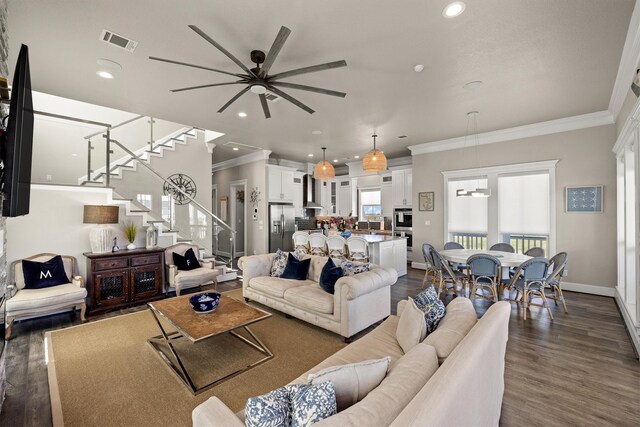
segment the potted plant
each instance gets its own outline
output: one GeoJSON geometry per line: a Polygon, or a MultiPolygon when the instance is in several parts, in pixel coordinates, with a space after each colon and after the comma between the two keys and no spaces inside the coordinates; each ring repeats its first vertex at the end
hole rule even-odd
{"type": "Polygon", "coordinates": [[[127,245],[127,249],[131,250],[136,248],[135,243],[134,244],[137,234],[137,225],[133,222],[126,222],[124,228],[125,236],[130,243],[127,245]]]}

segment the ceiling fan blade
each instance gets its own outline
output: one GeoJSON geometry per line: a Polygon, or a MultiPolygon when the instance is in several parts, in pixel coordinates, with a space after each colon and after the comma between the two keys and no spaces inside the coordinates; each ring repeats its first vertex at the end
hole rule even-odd
{"type": "Polygon", "coordinates": [[[313,114],[315,111],[301,102],[297,100],[289,95],[273,86],[269,86],[269,89],[274,93],[278,95],[287,100],[295,105],[311,114],[313,114]]]}
{"type": "Polygon", "coordinates": [[[259,77],[264,78],[267,74],[291,32],[291,30],[286,27],[282,26],[273,43],[268,53],[260,71],[259,77]]]}
{"type": "Polygon", "coordinates": [[[149,59],[168,63],[180,65],[201,69],[212,71],[229,75],[242,78],[248,78],[251,76],[242,75],[224,71],[204,66],[186,63],[178,61],[149,56],[149,59]]]}
{"type": "Polygon", "coordinates": [[[250,89],[250,86],[247,86],[243,89],[226,103],[223,107],[218,110],[218,113],[221,113],[227,108],[234,102],[250,89]]]}
{"type": "Polygon", "coordinates": [[[259,94],[260,101],[264,112],[265,118],[267,119],[271,117],[270,111],[268,106],[267,101],[265,94],[259,94]]]}
{"type": "Polygon", "coordinates": [[[295,89],[303,90],[328,95],[340,97],[344,98],[347,93],[309,86],[297,84],[282,82],[270,82],[271,85],[285,87],[295,89]]]}
{"type": "Polygon", "coordinates": [[[238,82],[228,82],[211,84],[203,85],[188,87],[177,89],[170,90],[170,92],[178,92],[197,89],[204,88],[219,86],[230,85],[241,84],[246,82],[240,81],[236,81],[238,82]]]}
{"type": "Polygon", "coordinates": [[[190,28],[211,44],[219,50],[246,72],[251,76],[255,76],[244,64],[233,55],[214,40],[196,26],[194,25],[188,25],[190,28]]]}
{"type": "Polygon", "coordinates": [[[346,61],[342,60],[338,61],[332,62],[297,69],[275,74],[269,77],[269,80],[275,80],[287,77],[303,74],[326,70],[330,69],[343,67],[347,65],[346,61]]]}

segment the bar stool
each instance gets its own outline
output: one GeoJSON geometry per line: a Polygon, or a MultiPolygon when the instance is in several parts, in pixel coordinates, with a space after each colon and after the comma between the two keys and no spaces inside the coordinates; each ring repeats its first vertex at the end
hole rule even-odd
{"type": "Polygon", "coordinates": [[[353,236],[348,238],[346,242],[348,249],[348,259],[354,261],[367,262],[369,261],[368,242],[362,237],[357,236],[353,236]]]}
{"type": "Polygon", "coordinates": [[[325,235],[321,233],[311,233],[308,240],[310,248],[310,252],[312,255],[325,256],[327,255],[326,244],[327,239],[325,235]]]}

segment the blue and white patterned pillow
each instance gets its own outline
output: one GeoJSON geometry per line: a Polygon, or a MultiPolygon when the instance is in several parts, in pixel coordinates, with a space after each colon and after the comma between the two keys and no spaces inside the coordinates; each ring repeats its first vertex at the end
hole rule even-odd
{"type": "Polygon", "coordinates": [[[354,262],[347,260],[342,263],[341,267],[345,276],[351,276],[365,272],[370,271],[371,265],[370,263],[364,263],[354,262]]]}
{"type": "MultiPolygon", "coordinates": [[[[286,267],[287,261],[288,252],[283,251],[279,248],[276,253],[275,257],[272,263],[270,274],[271,277],[281,277],[286,267]]],[[[304,257],[305,253],[303,250],[297,249],[291,253],[297,260],[301,260],[304,257]]]]}
{"type": "Polygon", "coordinates": [[[268,427],[291,426],[292,407],[291,403],[293,395],[306,385],[297,384],[295,385],[288,385],[272,391],[263,395],[249,398],[245,407],[246,426],[251,427],[268,427]]]}
{"type": "Polygon", "coordinates": [[[330,380],[316,385],[305,385],[295,393],[292,393],[291,404],[292,408],[291,419],[291,427],[297,427],[307,426],[313,423],[318,422],[337,413],[337,407],[335,390],[330,380]]]}
{"type": "Polygon", "coordinates": [[[438,298],[437,293],[433,287],[429,287],[414,297],[413,298],[417,307],[424,312],[425,320],[426,321],[427,335],[433,332],[437,327],[440,321],[445,315],[446,311],[444,303],[438,298]]]}

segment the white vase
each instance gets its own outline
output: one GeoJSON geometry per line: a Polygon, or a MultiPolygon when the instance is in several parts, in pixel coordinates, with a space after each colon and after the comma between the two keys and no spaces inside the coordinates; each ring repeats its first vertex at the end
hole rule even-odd
{"type": "Polygon", "coordinates": [[[130,250],[136,249],[136,245],[133,243],[131,243],[127,245],[127,249],[130,250]]]}

